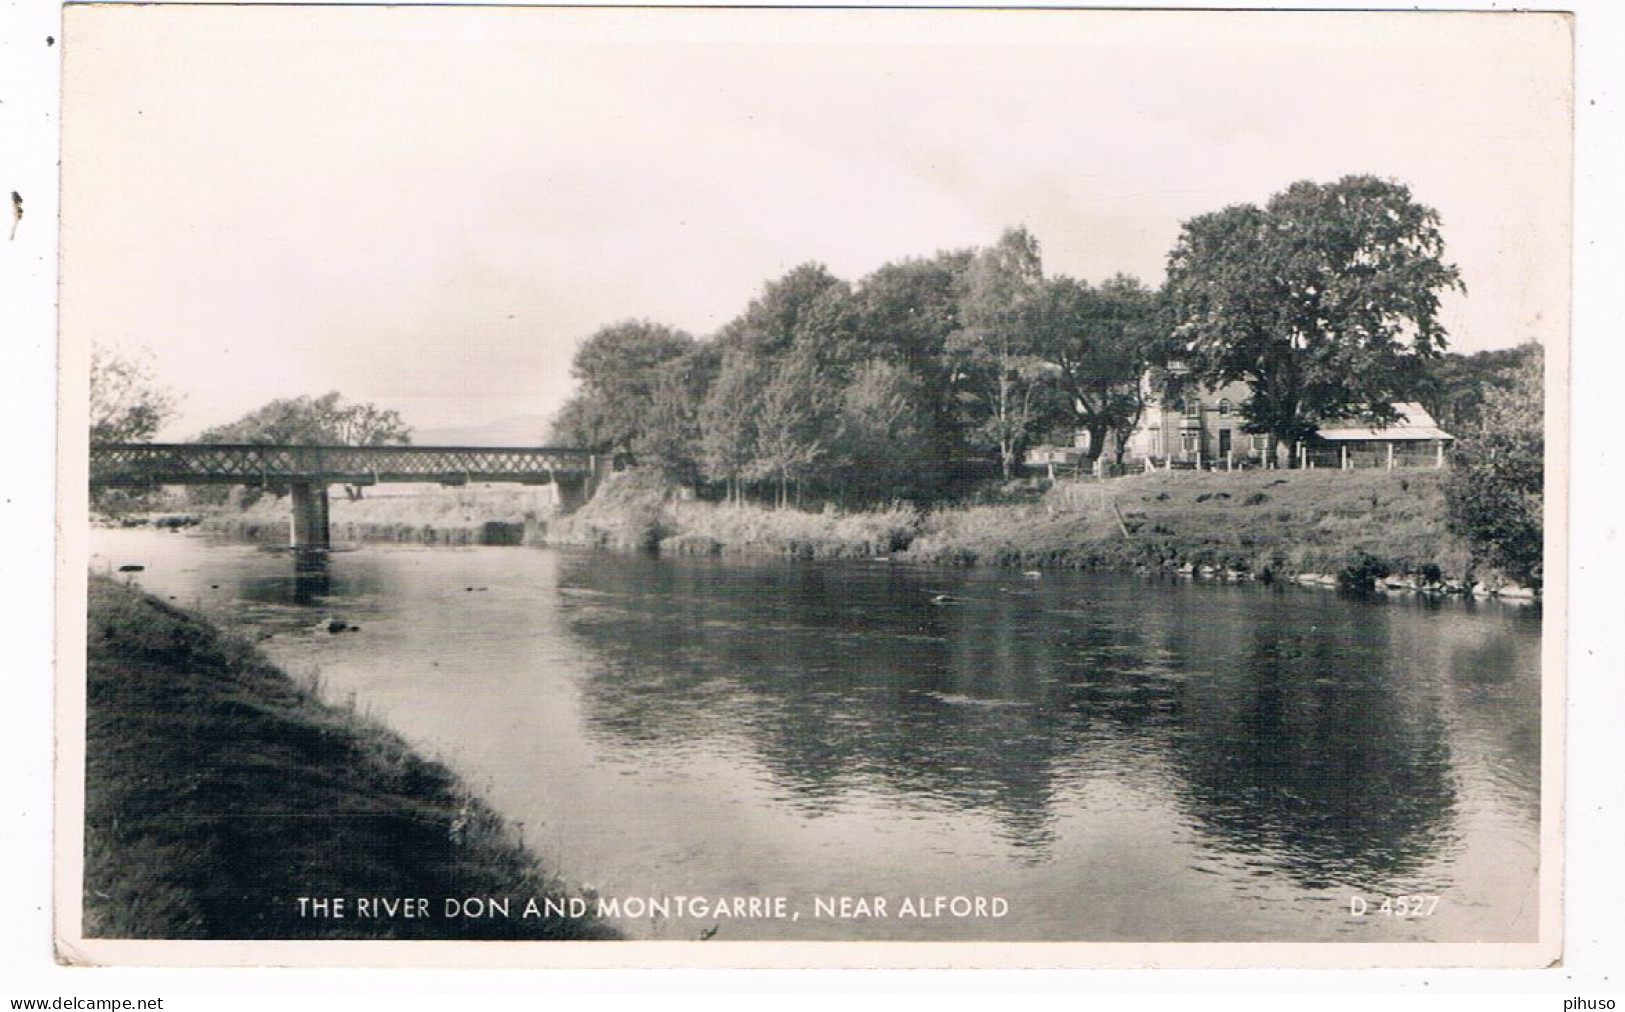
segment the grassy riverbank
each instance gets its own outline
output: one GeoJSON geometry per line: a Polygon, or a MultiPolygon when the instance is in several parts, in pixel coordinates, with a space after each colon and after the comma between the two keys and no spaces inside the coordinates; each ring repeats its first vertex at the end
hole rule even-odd
{"type": "Polygon", "coordinates": [[[557,916],[521,917],[526,900],[564,895],[509,828],[442,765],[419,757],[397,734],[348,710],[328,705],[273,666],[252,645],[112,579],[92,578],[89,599],[86,813],[84,908],[86,936],[119,938],[437,938],[562,939],[614,937],[604,925],[557,916]],[[503,918],[446,917],[446,899],[512,897],[512,916],[503,918]],[[301,916],[299,897],[345,898],[345,918],[301,916]],[[357,906],[361,897],[427,901],[365,917],[357,906]]]}
{"type": "MultiPolygon", "coordinates": [[[[1064,482],[1044,491],[989,496],[985,503],[924,508],[904,504],[854,511],[733,506],[683,499],[651,472],[617,473],[582,510],[556,516],[546,489],[431,489],[417,495],[332,501],[334,540],[472,544],[517,542],[523,535],[553,544],[626,550],[655,549],[671,554],[764,554],[813,559],[888,557],[918,564],[1211,572],[1246,579],[1349,576],[1355,583],[1382,574],[1413,576],[1421,583],[1476,581],[1492,588],[1505,581],[1496,573],[1472,572],[1470,551],[1446,530],[1441,471],[1425,470],[1158,472],[1099,482],[1064,482]]],[[[286,538],[287,505],[266,499],[246,511],[215,512],[204,525],[240,536],[286,538]]]]}
{"type": "Polygon", "coordinates": [[[1439,471],[1256,471],[1229,473],[1162,472],[1097,483],[1064,483],[1025,500],[924,510],[903,506],[861,512],[778,510],[681,501],[647,475],[621,474],[580,511],[547,524],[549,543],[618,548],[656,547],[665,552],[776,554],[807,558],[876,557],[926,564],[1186,571],[1225,573],[1238,578],[1288,578],[1304,574],[1415,574],[1430,580],[1468,578],[1470,553],[1446,531],[1439,471]]]}

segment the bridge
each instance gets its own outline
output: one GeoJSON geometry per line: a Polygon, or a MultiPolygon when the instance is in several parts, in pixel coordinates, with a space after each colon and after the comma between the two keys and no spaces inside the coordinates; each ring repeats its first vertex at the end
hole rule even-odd
{"type": "Polygon", "coordinates": [[[148,487],[159,485],[239,485],[263,487],[286,486],[292,491],[292,548],[320,551],[330,547],[327,487],[332,484],[363,486],[384,483],[435,483],[454,487],[478,481],[557,485],[561,507],[571,510],[588,499],[612,468],[612,458],[577,449],[548,448],[222,444],[95,443],[91,445],[89,475],[91,488],[148,487]]]}

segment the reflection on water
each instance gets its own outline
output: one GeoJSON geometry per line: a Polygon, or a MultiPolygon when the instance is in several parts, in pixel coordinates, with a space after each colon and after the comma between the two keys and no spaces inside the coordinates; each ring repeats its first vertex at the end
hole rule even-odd
{"type": "Polygon", "coordinates": [[[1439,888],[1438,882],[1416,882],[1414,874],[1447,849],[1451,809],[1455,802],[1451,758],[1438,706],[1412,672],[1396,667],[1387,632],[1393,608],[1363,608],[1324,597],[1306,603],[1290,623],[1277,616],[1237,630],[1248,642],[1208,644],[1204,654],[1224,661],[1225,677],[1211,677],[1191,686],[1181,726],[1174,736],[1183,791],[1198,829],[1228,851],[1262,859],[1314,889],[1341,882],[1371,890],[1402,877],[1414,887],[1439,888]]]}
{"type": "MultiPolygon", "coordinates": [[[[369,548],[305,563],[247,547],[103,531],[103,552],[146,553],[145,585],[274,633],[267,646],[285,664],[321,667],[325,681],[460,767],[560,870],[606,893],[781,894],[808,905],[804,920],[729,923],[729,937],[843,938],[1512,940],[1533,937],[1538,840],[1539,609],[1405,599],[1350,602],[1327,593],[1113,576],[924,570],[873,563],[822,565],[500,549],[369,548]],[[1005,896],[1011,914],[995,921],[812,918],[812,896],[1005,896]],[[1350,894],[1439,893],[1440,912],[1423,922],[1348,918],[1350,894]],[[325,638],[309,628],[328,613],[361,623],[362,633],[325,638]]],[[[625,925],[632,934],[684,938],[695,926],[652,920],[625,925]]]]}

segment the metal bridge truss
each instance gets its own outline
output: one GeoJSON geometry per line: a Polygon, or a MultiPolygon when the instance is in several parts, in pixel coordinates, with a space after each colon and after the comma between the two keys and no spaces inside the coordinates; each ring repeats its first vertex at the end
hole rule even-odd
{"type": "Polygon", "coordinates": [[[259,486],[302,483],[339,483],[355,485],[424,482],[457,485],[473,482],[512,482],[532,484],[591,479],[600,463],[589,451],[555,448],[430,447],[410,446],[325,446],[233,444],[116,444],[92,444],[90,458],[90,484],[99,487],[175,484],[225,484],[259,486]]]}

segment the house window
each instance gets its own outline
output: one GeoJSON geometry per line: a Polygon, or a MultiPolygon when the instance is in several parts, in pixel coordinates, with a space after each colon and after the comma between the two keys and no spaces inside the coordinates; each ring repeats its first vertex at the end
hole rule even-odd
{"type": "Polygon", "coordinates": [[[1222,398],[1219,403],[1218,410],[1221,417],[1230,415],[1232,406],[1231,401],[1227,398],[1222,398]]]}
{"type": "Polygon", "coordinates": [[[1192,397],[1184,402],[1184,412],[1187,417],[1195,418],[1200,416],[1200,398],[1192,397]]]}

